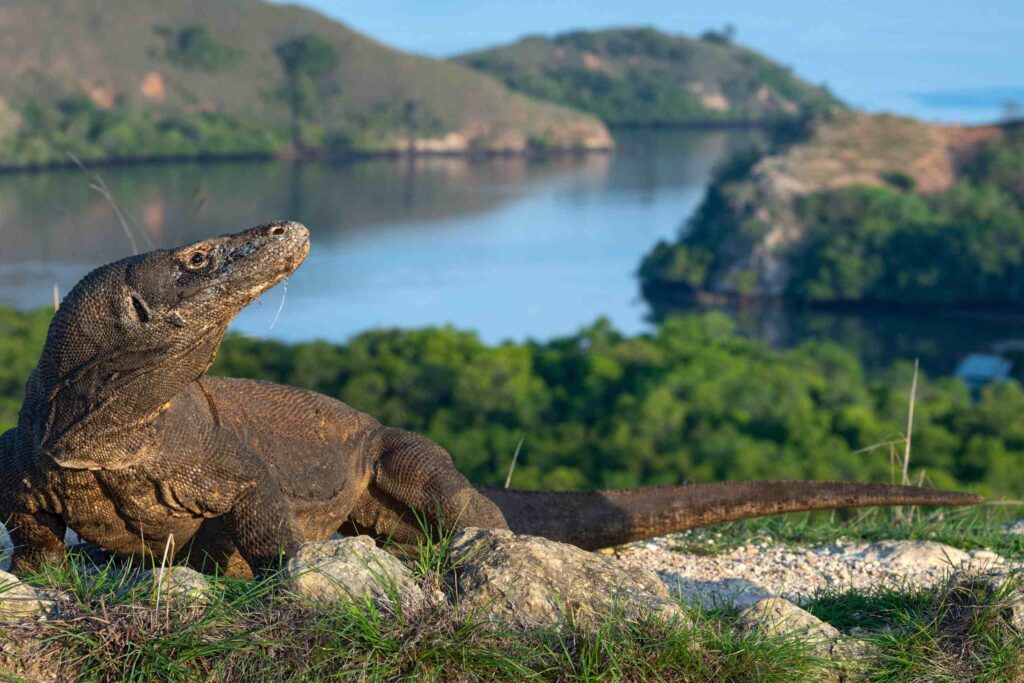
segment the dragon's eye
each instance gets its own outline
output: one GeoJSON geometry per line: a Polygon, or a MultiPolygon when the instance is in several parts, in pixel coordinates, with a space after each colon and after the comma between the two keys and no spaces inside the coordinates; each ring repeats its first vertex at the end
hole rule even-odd
{"type": "Polygon", "coordinates": [[[201,267],[205,264],[207,260],[207,256],[202,252],[197,251],[191,254],[188,259],[188,263],[189,267],[193,268],[197,268],[201,267]]]}

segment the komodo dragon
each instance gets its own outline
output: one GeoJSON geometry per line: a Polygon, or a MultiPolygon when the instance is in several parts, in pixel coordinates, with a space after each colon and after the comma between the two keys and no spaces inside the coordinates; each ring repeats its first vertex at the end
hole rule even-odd
{"type": "Polygon", "coordinates": [[[96,269],[69,292],[53,319],[38,365],[28,380],[17,427],[0,436],[0,521],[6,522],[14,545],[13,570],[20,573],[65,556],[65,525],[112,553],[160,558],[169,546],[178,557],[241,576],[272,571],[303,542],[326,539],[336,532],[360,532],[409,544],[420,536],[419,514],[432,524],[512,529],[593,549],[717,522],[791,511],[873,505],[975,503],[980,498],[969,494],[889,485],[824,482],[734,482],[584,493],[557,493],[475,488],[455,469],[448,452],[422,436],[388,426],[332,398],[283,385],[206,375],[231,320],[259,295],[292,274],[309,252],[309,231],[295,222],[274,222],[232,235],[128,258],[96,269]]]}

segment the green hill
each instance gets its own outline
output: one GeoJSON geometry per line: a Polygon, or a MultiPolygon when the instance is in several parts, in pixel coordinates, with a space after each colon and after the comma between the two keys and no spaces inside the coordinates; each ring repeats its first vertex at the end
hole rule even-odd
{"type": "Polygon", "coordinates": [[[815,123],[806,140],[765,154],[738,157],[721,169],[701,206],[674,243],[660,242],[646,257],[639,272],[651,301],[666,294],[705,301],[777,299],[817,306],[1022,307],[1024,298],[1024,127],[1019,124],[973,127],[936,125],[896,116],[844,113],[815,123]]]}
{"type": "Polygon", "coordinates": [[[589,111],[610,125],[679,125],[724,122],[764,122],[816,112],[840,104],[824,87],[812,86],[793,75],[790,70],[749,49],[732,43],[729,33],[706,32],[700,39],[671,35],[647,28],[627,28],[592,32],[578,31],[552,37],[530,36],[512,44],[457,56],[454,61],[498,77],[510,88],[541,99],[589,111]]]}
{"type": "Polygon", "coordinates": [[[327,152],[378,152],[414,150],[452,153],[525,151],[531,147],[586,148],[609,146],[610,139],[604,126],[590,116],[514,94],[494,79],[452,63],[400,53],[307,9],[252,0],[61,0],[5,0],[0,9],[0,166],[19,166],[66,162],[70,151],[84,160],[327,152]]]}

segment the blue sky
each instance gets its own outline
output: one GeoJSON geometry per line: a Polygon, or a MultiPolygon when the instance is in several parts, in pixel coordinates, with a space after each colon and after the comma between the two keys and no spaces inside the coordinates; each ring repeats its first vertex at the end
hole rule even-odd
{"type": "Polygon", "coordinates": [[[445,57],[461,51],[506,42],[527,34],[628,25],[650,25],[672,32],[691,34],[730,23],[737,28],[737,39],[790,66],[810,81],[827,83],[850,103],[875,110],[888,109],[943,120],[982,120],[994,116],[1006,97],[1024,98],[1024,0],[953,1],[949,0],[861,0],[854,2],[795,0],[719,0],[699,3],[682,0],[519,0],[499,2],[464,0],[303,0],[300,4],[310,6],[385,43],[407,51],[445,57]],[[920,101],[914,94],[939,91],[961,96],[920,101]]]}

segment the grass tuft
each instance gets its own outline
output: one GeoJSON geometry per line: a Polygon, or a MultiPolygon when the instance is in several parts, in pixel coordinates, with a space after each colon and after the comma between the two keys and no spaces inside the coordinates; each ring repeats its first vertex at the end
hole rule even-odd
{"type": "MultiPolygon", "coordinates": [[[[66,564],[46,567],[25,581],[58,595],[58,619],[7,624],[0,631],[0,643],[38,644],[31,655],[34,665],[62,670],[65,681],[235,681],[256,682],[349,680],[360,681],[817,681],[836,671],[805,640],[736,631],[737,610],[685,606],[683,618],[673,623],[613,614],[594,628],[576,624],[569,618],[561,630],[514,631],[498,628],[441,600],[411,614],[366,600],[320,605],[287,593],[277,577],[248,582],[212,576],[209,606],[183,607],[165,600],[157,610],[151,584],[136,582],[138,568],[124,562],[97,562],[77,553],[66,564]]],[[[1024,674],[1024,640],[1012,621],[1019,580],[1015,579],[990,590],[879,587],[869,590],[835,589],[818,594],[804,607],[844,633],[867,643],[871,655],[846,666],[869,681],[1019,680],[1024,674]]],[[[865,540],[924,537],[963,547],[990,547],[1009,557],[1022,557],[1024,539],[1000,535],[991,511],[928,513],[903,526],[883,511],[861,513],[840,523],[835,515],[819,514],[747,521],[684,535],[683,543],[714,550],[759,538],[788,543],[832,543],[838,535],[865,540]]],[[[451,534],[433,532],[407,555],[415,577],[427,592],[444,589],[453,569],[450,553],[451,534]]],[[[0,662],[0,679],[13,679],[0,662]]]]}

